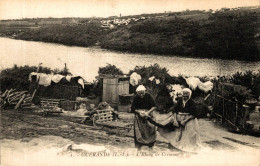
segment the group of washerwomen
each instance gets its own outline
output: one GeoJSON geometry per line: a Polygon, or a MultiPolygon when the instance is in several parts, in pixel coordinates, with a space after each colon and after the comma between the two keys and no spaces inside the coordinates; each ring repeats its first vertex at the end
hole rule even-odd
{"type": "Polygon", "coordinates": [[[143,147],[149,148],[147,149],[152,149],[155,143],[156,139],[156,128],[160,135],[164,138],[169,141],[169,148],[171,149],[190,152],[194,152],[201,147],[200,142],[198,127],[197,117],[196,112],[196,103],[191,99],[192,91],[188,88],[183,88],[181,96],[174,105],[174,106],[169,109],[171,111],[163,118],[156,119],[161,115],[155,113],[156,108],[156,104],[154,99],[150,94],[146,92],[146,88],[142,85],[139,85],[136,90],[137,93],[134,98],[132,103],[131,110],[135,115],[134,122],[134,137],[135,147],[139,150],[143,149],[143,147]]]}

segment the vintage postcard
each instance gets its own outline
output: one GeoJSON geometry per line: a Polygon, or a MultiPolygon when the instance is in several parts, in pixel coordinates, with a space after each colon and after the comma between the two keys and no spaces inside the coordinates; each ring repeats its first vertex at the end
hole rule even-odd
{"type": "Polygon", "coordinates": [[[259,0],[232,0],[226,1],[208,0],[41,0],[0,0],[0,105],[1,109],[0,120],[0,166],[30,166],[121,165],[175,165],[236,166],[241,165],[260,166],[260,57],[259,53],[260,43],[260,8],[259,0]]]}

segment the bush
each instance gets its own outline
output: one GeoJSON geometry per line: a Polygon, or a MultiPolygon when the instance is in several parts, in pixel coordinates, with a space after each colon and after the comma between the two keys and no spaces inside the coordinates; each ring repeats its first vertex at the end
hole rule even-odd
{"type": "Polygon", "coordinates": [[[257,97],[260,96],[260,69],[258,72],[254,73],[251,71],[247,71],[243,73],[242,72],[238,72],[232,75],[230,79],[229,80],[230,82],[235,84],[244,86],[248,89],[252,91],[252,95],[253,94],[255,98],[259,98],[257,97]]]}
{"type": "Polygon", "coordinates": [[[156,101],[157,105],[157,107],[163,110],[167,109],[172,106],[172,100],[170,96],[167,88],[167,84],[171,83],[173,79],[172,78],[169,74],[167,69],[159,66],[158,64],[155,64],[148,67],[142,66],[137,66],[132,70],[129,71],[129,75],[130,75],[134,72],[135,72],[141,75],[142,78],[140,84],[142,84],[145,86],[146,86],[148,93],[152,94],[156,101]],[[156,78],[152,81],[150,81],[149,78],[151,77],[153,76],[156,78]],[[158,84],[157,85],[155,79],[160,80],[160,83],[158,84]]]}
{"type": "MultiPolygon", "coordinates": [[[[12,68],[8,68],[1,71],[0,75],[1,91],[6,91],[4,90],[14,88],[17,90],[27,90],[29,89],[29,85],[30,83],[28,79],[29,79],[29,75],[31,72],[35,72],[37,71],[37,67],[35,66],[27,66],[27,65],[19,67],[16,65],[15,64],[12,68]]],[[[71,74],[70,73],[67,68],[65,68],[62,70],[57,69],[53,70],[47,67],[40,67],[39,70],[39,72],[48,74],[52,73],[57,74],[61,74],[63,75],[64,73],[69,74],[71,74]]]]}
{"type": "Polygon", "coordinates": [[[154,84],[154,82],[149,81],[149,78],[153,76],[157,79],[161,80],[160,81],[160,85],[163,85],[168,82],[172,79],[168,72],[168,69],[160,67],[157,63],[148,67],[142,66],[137,66],[132,70],[129,71],[129,75],[130,75],[134,72],[135,72],[141,75],[142,78],[141,83],[147,86],[156,86],[156,84],[154,84]]]}
{"type": "Polygon", "coordinates": [[[98,74],[102,74],[115,75],[122,75],[124,74],[121,69],[117,68],[115,65],[107,64],[107,66],[103,67],[99,67],[98,74]]]}
{"type": "MultiPolygon", "coordinates": [[[[19,67],[16,65],[15,64],[12,68],[8,68],[1,71],[0,76],[1,90],[4,91],[7,89],[16,88],[14,89],[21,90],[27,90],[29,89],[29,85],[30,83],[28,79],[29,79],[29,75],[31,72],[35,72],[37,71],[37,67],[35,66],[27,66],[19,67]]],[[[41,67],[39,71],[47,73],[49,73],[51,72],[51,68],[41,67]]]]}

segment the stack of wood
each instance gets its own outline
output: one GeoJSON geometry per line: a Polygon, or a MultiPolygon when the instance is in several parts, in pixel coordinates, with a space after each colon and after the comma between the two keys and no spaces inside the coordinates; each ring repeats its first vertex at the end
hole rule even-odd
{"type": "Polygon", "coordinates": [[[11,90],[6,90],[1,96],[2,101],[1,106],[1,107],[6,105],[10,106],[14,106],[15,109],[21,108],[23,109],[34,108],[36,107],[32,102],[33,97],[27,92],[29,91],[18,91],[15,89],[9,89],[11,90]]]}

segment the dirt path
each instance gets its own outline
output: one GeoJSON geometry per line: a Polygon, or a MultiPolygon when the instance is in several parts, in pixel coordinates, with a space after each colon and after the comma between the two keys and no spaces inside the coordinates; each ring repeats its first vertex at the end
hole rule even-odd
{"type": "MultiPolygon", "coordinates": [[[[117,157],[117,165],[124,161],[138,158],[137,163],[144,161],[137,156],[137,152],[134,148],[133,135],[133,130],[124,136],[116,135],[113,130],[99,130],[92,126],[80,124],[81,119],[67,116],[61,116],[43,117],[38,111],[26,111],[2,110],[1,113],[0,133],[2,163],[9,165],[20,165],[18,161],[10,163],[9,157],[14,154],[27,165],[42,165],[46,164],[44,159],[47,153],[50,159],[58,165],[65,160],[62,157],[67,156],[74,157],[70,159],[71,163],[77,157],[80,156],[79,161],[85,162],[92,157],[89,152],[93,152],[97,151],[102,152],[106,151],[109,157],[117,157]],[[37,164],[29,160],[24,160],[27,155],[33,156],[38,163],[37,164]],[[61,157],[61,161],[56,158],[57,154],[61,157]],[[116,152],[117,156],[111,156],[115,154],[116,152]]],[[[192,161],[201,165],[201,159],[207,159],[208,162],[203,162],[203,165],[215,163],[216,165],[232,165],[231,161],[235,162],[239,161],[238,165],[256,165],[260,163],[258,156],[260,156],[260,138],[247,135],[236,134],[229,132],[218,124],[206,119],[200,119],[199,123],[203,148],[198,154],[190,155],[184,154],[174,151],[169,151],[167,142],[159,135],[153,153],[142,154],[141,157],[147,158],[155,155],[155,152],[161,151],[159,157],[164,157],[164,160],[174,156],[176,160],[184,165],[192,161]],[[216,155],[219,156],[216,164],[216,155]]],[[[120,113],[121,120],[130,122],[133,121],[133,115],[126,113],[120,113]]],[[[102,153],[99,164],[104,163],[106,153],[102,153]]],[[[153,158],[151,160],[155,163],[160,161],[153,158]]],[[[112,161],[108,159],[108,164],[112,161]]]]}

